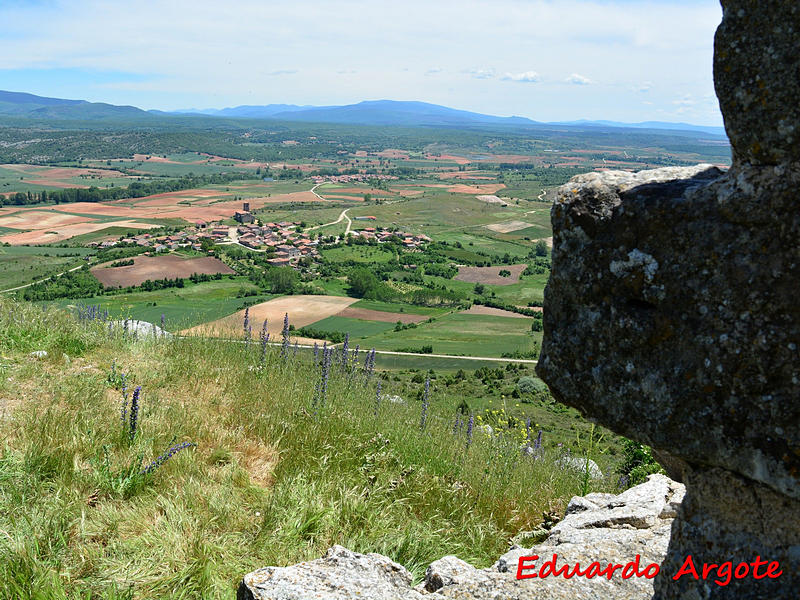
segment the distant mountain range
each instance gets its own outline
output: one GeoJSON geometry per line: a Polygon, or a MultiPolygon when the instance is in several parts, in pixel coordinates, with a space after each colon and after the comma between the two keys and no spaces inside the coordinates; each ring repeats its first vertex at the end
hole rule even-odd
{"type": "Polygon", "coordinates": [[[147,118],[147,112],[132,106],[120,106],[103,103],[92,103],[82,100],[70,100],[42,97],[27,93],[0,91],[0,115],[34,119],[94,120],[102,119],[133,118],[147,118]]]}
{"type": "Polygon", "coordinates": [[[644,129],[675,130],[692,131],[724,136],[726,135],[724,127],[694,125],[681,122],[672,122],[650,121],[635,123],[627,123],[604,120],[579,120],[573,121],[554,123],[550,124],[559,124],[575,126],[606,127],[617,127],[644,129]]]}
{"type": "Polygon", "coordinates": [[[536,124],[532,120],[520,117],[500,117],[460,110],[423,102],[379,100],[377,101],[364,101],[353,105],[337,106],[304,106],[277,104],[262,106],[242,106],[218,110],[208,109],[201,111],[182,110],[173,112],[180,114],[189,114],[193,112],[206,115],[242,118],[263,118],[292,121],[371,125],[450,126],[492,124],[536,124]]]}
{"type": "Polygon", "coordinates": [[[464,127],[511,126],[517,127],[626,128],[681,131],[725,136],[724,128],[654,121],[633,124],[610,121],[576,121],[556,123],[542,123],[522,117],[502,117],[455,109],[425,102],[380,100],[341,106],[303,106],[283,104],[251,105],[220,109],[190,109],[166,112],[157,110],[145,111],[135,107],[42,97],[27,93],[0,91],[0,116],[39,120],[73,120],[108,121],[119,120],[145,122],[159,118],[179,117],[188,118],[195,117],[237,119],[264,119],[280,121],[309,122],[380,126],[464,127]]]}

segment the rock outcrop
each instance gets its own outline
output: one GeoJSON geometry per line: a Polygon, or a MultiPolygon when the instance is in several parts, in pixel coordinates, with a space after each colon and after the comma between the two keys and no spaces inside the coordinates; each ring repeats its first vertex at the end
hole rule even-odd
{"type": "Polygon", "coordinates": [[[715,82],[734,153],[734,165],[726,174],[705,164],[691,169],[672,168],[636,173],[610,172],[581,175],[562,188],[552,211],[554,233],[553,270],[545,295],[544,340],[537,372],[559,400],[618,432],[653,446],[671,475],[687,483],[687,497],[673,526],[671,545],[656,586],[655,599],[700,598],[796,598],[800,582],[800,304],[797,297],[800,274],[800,112],[796,98],[800,75],[800,8],[796,2],[723,0],[724,17],[716,38],[715,82]],[[723,586],[690,577],[671,579],[690,553],[696,563],[752,562],[757,556],[780,563],[784,570],[778,579],[743,577],[723,586]]]}
{"type": "Polygon", "coordinates": [[[129,335],[135,339],[158,338],[172,338],[173,334],[152,323],[145,321],[128,319],[124,320],[109,321],[110,327],[124,335],[129,335]]]}
{"type": "Polygon", "coordinates": [[[651,597],[654,580],[642,577],[622,578],[619,571],[611,578],[557,577],[516,579],[519,557],[538,555],[540,560],[524,563],[537,566],[557,555],[557,567],[579,565],[583,570],[596,560],[602,568],[611,563],[625,565],[639,555],[641,568],[663,560],[669,540],[671,525],[684,494],[684,486],[662,475],[652,475],[647,482],[619,494],[592,494],[572,499],[563,520],[554,526],[545,542],[529,549],[514,547],[488,569],[478,569],[454,556],[446,556],[430,565],[421,584],[412,588],[410,574],[401,566],[380,554],[358,554],[339,546],[332,547],[323,558],[289,567],[267,567],[246,575],[239,588],[238,600],[305,600],[313,598],[340,600],[359,598],[374,600],[438,600],[451,599],[474,600],[637,600],[651,597]]]}

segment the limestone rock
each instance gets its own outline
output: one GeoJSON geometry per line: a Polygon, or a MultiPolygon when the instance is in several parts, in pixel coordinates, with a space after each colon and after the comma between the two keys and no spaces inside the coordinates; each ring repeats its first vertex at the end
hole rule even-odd
{"type": "Polygon", "coordinates": [[[48,357],[48,352],[44,350],[36,350],[38,351],[33,351],[29,353],[29,356],[39,359],[48,357]]]}
{"type": "MultiPolygon", "coordinates": [[[[552,211],[554,234],[553,269],[545,294],[544,337],[537,372],[558,399],[617,432],[650,445],[666,457],[672,475],[686,479],[688,488],[667,563],[673,566],[690,554],[706,562],[751,561],[759,553],[792,568],[794,575],[784,575],[783,585],[797,585],[800,571],[796,541],[800,536],[800,404],[797,390],[800,383],[800,306],[796,299],[800,275],[800,214],[797,210],[800,165],[758,166],[741,162],[727,174],[706,166],[636,173],[595,173],[577,177],[562,188],[552,211]],[[724,489],[738,489],[751,504],[738,503],[724,489]]],[[[780,597],[767,584],[748,578],[731,584],[737,598],[780,597]]],[[[679,598],[705,593],[705,582],[691,582],[680,588],[660,578],[657,598],[679,598]]],[[[708,594],[723,594],[715,584],[708,594]]]]}
{"type": "Polygon", "coordinates": [[[128,334],[137,338],[135,339],[141,339],[150,337],[163,338],[168,339],[174,337],[171,333],[152,323],[139,320],[117,320],[110,322],[113,329],[120,332],[124,331],[128,334]]]}
{"type": "Polygon", "coordinates": [[[757,164],[771,164],[800,160],[800,54],[798,48],[800,37],[800,3],[792,0],[768,0],[761,2],[750,0],[722,0],[723,18],[715,37],[714,80],[727,131],[737,160],[757,164]]]}
{"type": "Polygon", "coordinates": [[[563,469],[570,469],[581,475],[585,474],[588,468],[589,477],[592,479],[602,479],[603,475],[602,471],[594,461],[586,458],[566,456],[556,461],[556,465],[563,469]]]}
{"type": "Polygon", "coordinates": [[[368,598],[378,600],[412,600],[424,597],[411,588],[412,577],[405,568],[382,555],[371,553],[366,555],[355,553],[341,546],[334,546],[320,559],[288,567],[265,567],[245,576],[238,590],[237,600],[308,600],[314,598],[329,600],[350,600],[354,598],[368,598]]]}
{"type": "Polygon", "coordinates": [[[435,592],[445,586],[452,586],[460,584],[474,576],[476,569],[472,566],[464,561],[454,556],[446,556],[430,564],[426,571],[424,583],[421,586],[424,591],[431,592],[435,592]]]}
{"type": "Polygon", "coordinates": [[[647,482],[619,494],[591,494],[584,498],[573,498],[565,518],[552,529],[546,541],[530,549],[514,547],[488,569],[478,569],[454,556],[446,556],[430,565],[421,584],[412,589],[410,574],[399,565],[378,554],[356,554],[339,546],[332,547],[323,559],[283,568],[268,567],[246,575],[239,589],[238,600],[288,600],[362,598],[373,600],[415,599],[422,600],[638,600],[651,597],[653,591],[653,580],[644,578],[622,579],[618,571],[612,579],[575,577],[568,579],[556,577],[517,580],[516,575],[520,556],[540,556],[534,564],[539,565],[556,554],[557,566],[580,564],[583,570],[596,560],[603,569],[609,562],[625,565],[639,555],[641,568],[663,560],[668,544],[672,517],[667,507],[680,505],[684,487],[662,475],[651,475],[647,482]]]}
{"type": "Polygon", "coordinates": [[[800,169],[784,170],[778,178],[770,167],[749,167],[731,175],[700,168],[673,170],[675,180],[664,182],[661,168],[650,184],[646,174],[598,173],[578,177],[562,188],[552,213],[554,233],[553,271],[545,293],[544,340],[537,370],[557,398],[621,433],[640,440],[689,463],[721,466],[800,499],[800,405],[797,401],[797,386],[800,381],[800,309],[795,296],[800,274],[800,216],[795,208],[800,169]]]}

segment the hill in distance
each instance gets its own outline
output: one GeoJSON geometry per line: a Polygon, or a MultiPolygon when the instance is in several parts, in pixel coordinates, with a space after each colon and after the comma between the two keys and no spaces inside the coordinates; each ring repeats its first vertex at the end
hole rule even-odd
{"type": "Polygon", "coordinates": [[[132,106],[120,106],[103,103],[93,103],[82,100],[71,100],[43,97],[25,93],[4,91],[0,91],[0,115],[37,119],[87,119],[148,118],[147,112],[132,106]]]}
{"type": "Polygon", "coordinates": [[[455,109],[425,102],[384,100],[366,101],[344,106],[302,106],[285,104],[249,105],[218,109],[190,109],[167,112],[157,110],[145,111],[135,107],[44,97],[18,92],[0,91],[0,117],[39,120],[64,120],[148,122],[156,118],[206,118],[264,119],[278,121],[384,126],[429,127],[483,127],[550,128],[554,126],[573,128],[627,128],[680,131],[725,136],[724,128],[689,125],[684,123],[650,122],[632,124],[609,121],[577,121],[557,123],[543,123],[519,116],[502,117],[455,109]]]}

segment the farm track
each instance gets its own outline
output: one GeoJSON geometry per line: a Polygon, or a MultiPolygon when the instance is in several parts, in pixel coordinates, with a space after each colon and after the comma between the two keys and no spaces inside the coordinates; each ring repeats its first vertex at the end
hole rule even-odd
{"type": "Polygon", "coordinates": [[[64,274],[78,270],[85,265],[79,265],[75,267],[68,270],[45,278],[26,284],[12,288],[1,290],[0,289],[0,293],[5,293],[15,291],[29,287],[39,283],[41,283],[57,277],[63,276],[64,274]]]}
{"type": "MultiPolygon", "coordinates": [[[[499,362],[506,363],[537,364],[539,361],[532,359],[522,359],[489,357],[471,356],[407,352],[380,350],[375,350],[375,353],[381,355],[406,356],[411,356],[431,358],[439,358],[463,360],[499,362]]],[[[244,340],[227,338],[213,338],[217,341],[223,341],[243,344],[248,343],[244,340]]],[[[313,349],[313,345],[303,344],[298,344],[297,348],[313,349]]],[[[268,342],[268,346],[281,346],[282,344],[278,342],[268,342]]],[[[327,348],[335,348],[341,346],[341,344],[329,344],[327,348]]],[[[188,339],[195,336],[174,336],[180,339],[188,339]]],[[[260,342],[254,341],[250,342],[255,344],[260,342]]]]}

